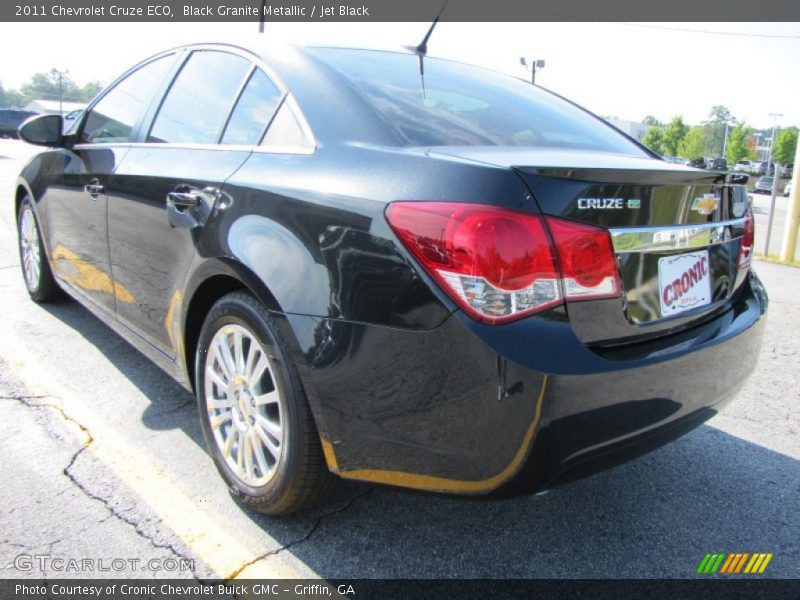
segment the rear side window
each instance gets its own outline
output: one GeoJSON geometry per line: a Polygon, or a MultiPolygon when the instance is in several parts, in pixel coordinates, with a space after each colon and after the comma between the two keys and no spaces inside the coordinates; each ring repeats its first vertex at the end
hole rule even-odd
{"type": "Polygon", "coordinates": [[[519,79],[479,68],[443,60],[425,59],[423,82],[418,57],[414,55],[326,48],[312,51],[350,80],[384,122],[388,130],[393,130],[404,146],[518,146],[583,149],[638,156],[649,156],[641,148],[611,127],[570,103],[519,79]]]}
{"type": "Polygon", "coordinates": [[[261,146],[271,152],[282,153],[304,153],[313,152],[316,146],[313,136],[305,125],[300,112],[293,97],[289,95],[280,107],[275,115],[263,140],[261,146]]]}
{"type": "Polygon", "coordinates": [[[135,125],[150,103],[153,95],[173,63],[174,55],[168,55],[148,63],[129,75],[103,96],[87,115],[81,137],[81,143],[122,143],[131,141],[131,135],[135,125]]]}
{"type": "Polygon", "coordinates": [[[219,51],[194,51],[170,88],[159,110],[147,139],[148,142],[187,143],[217,143],[232,105],[245,75],[250,67],[250,62],[243,57],[219,51]]]}
{"type": "Polygon", "coordinates": [[[225,144],[255,145],[259,142],[282,97],[282,93],[261,70],[256,68],[239,98],[226,127],[222,141],[225,144]]]}

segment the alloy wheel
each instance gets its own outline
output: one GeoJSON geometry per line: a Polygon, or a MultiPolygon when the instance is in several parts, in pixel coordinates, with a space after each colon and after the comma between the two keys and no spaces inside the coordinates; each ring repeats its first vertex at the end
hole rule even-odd
{"type": "Polygon", "coordinates": [[[264,348],[252,332],[239,324],[223,325],[215,334],[209,345],[204,374],[207,412],[214,440],[223,459],[235,476],[247,485],[255,487],[264,486],[273,476],[282,458],[287,433],[284,424],[284,405],[274,372],[264,348]]]}
{"type": "Polygon", "coordinates": [[[40,245],[38,230],[32,208],[26,204],[23,209],[20,221],[20,242],[22,264],[25,280],[27,285],[30,290],[34,290],[39,286],[40,272],[40,260],[41,256],[40,245]]]}

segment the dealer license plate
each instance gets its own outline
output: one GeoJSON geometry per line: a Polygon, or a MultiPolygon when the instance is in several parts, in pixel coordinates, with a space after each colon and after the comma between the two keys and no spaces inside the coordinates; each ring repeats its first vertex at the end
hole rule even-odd
{"type": "Polygon", "coordinates": [[[660,258],[658,262],[661,311],[662,316],[666,317],[678,314],[710,303],[712,298],[711,291],[711,277],[708,250],[660,258]]]}

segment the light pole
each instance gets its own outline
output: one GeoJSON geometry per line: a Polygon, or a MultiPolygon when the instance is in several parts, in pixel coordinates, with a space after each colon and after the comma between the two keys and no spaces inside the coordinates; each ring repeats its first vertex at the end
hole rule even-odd
{"type": "Polygon", "coordinates": [[[735,119],[734,121],[725,121],[725,130],[721,158],[725,158],[725,154],[727,145],[729,126],[736,123],[735,119]]]}
{"type": "MultiPolygon", "coordinates": [[[[535,77],[537,69],[542,70],[545,66],[545,60],[541,59],[537,59],[531,63],[531,83],[535,85],[535,77]]],[[[528,65],[525,57],[520,57],[520,64],[527,69],[528,65]]]]}
{"type": "MultiPolygon", "coordinates": [[[[766,234],[764,253],[765,258],[769,256],[769,247],[775,211],[776,199],[779,179],[779,175],[777,165],[774,167],[773,176],[769,217],[766,234]]],[[[767,165],[765,175],[769,176],[772,165],[772,156],[776,133],[777,125],[777,118],[784,115],[780,113],[769,113],[773,120],[772,136],[770,141],[767,165]]]]}
{"type": "Polygon", "coordinates": [[[766,175],[769,175],[769,171],[772,163],[773,149],[774,144],[776,135],[777,125],[777,119],[780,117],[785,116],[781,113],[770,113],[769,116],[773,117],[773,123],[772,134],[769,147],[766,175]]]}
{"type": "Polygon", "coordinates": [[[63,77],[69,73],[68,69],[64,71],[59,70],[55,70],[58,76],[59,103],[59,113],[63,118],[63,77]]]}
{"type": "Polygon", "coordinates": [[[763,134],[759,132],[757,132],[753,134],[756,140],[755,148],[756,150],[756,157],[759,161],[761,157],[761,151],[759,150],[761,138],[763,134]]]}

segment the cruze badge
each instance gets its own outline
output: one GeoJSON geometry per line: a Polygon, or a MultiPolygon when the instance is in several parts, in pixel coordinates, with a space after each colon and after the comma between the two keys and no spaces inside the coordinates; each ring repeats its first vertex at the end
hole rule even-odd
{"type": "Polygon", "coordinates": [[[708,193],[693,200],[690,209],[697,212],[702,215],[708,215],[713,213],[719,205],[719,201],[714,194],[708,193]]]}
{"type": "Polygon", "coordinates": [[[592,209],[623,209],[625,208],[636,209],[640,208],[641,203],[640,199],[633,198],[626,200],[622,198],[579,198],[577,201],[577,206],[579,210],[592,209]]]}

